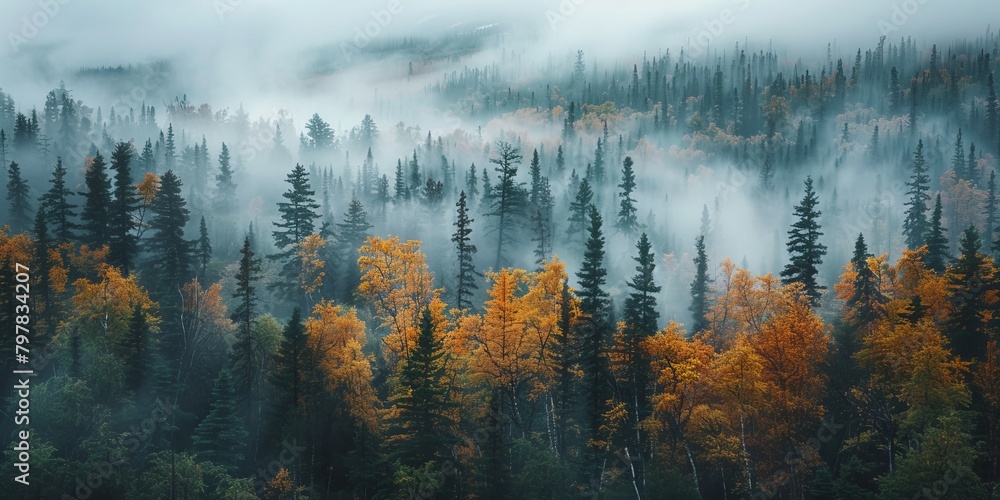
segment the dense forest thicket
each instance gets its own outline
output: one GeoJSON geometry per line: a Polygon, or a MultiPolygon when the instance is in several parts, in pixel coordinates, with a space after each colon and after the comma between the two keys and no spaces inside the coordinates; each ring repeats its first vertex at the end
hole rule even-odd
{"type": "MultiPolygon", "coordinates": [[[[6,395],[0,432],[17,443],[18,369],[30,368],[31,485],[4,488],[3,498],[49,499],[618,498],[1000,498],[1000,213],[995,172],[1000,151],[1000,31],[964,40],[882,39],[869,48],[823,48],[827,58],[789,60],[783,51],[736,46],[695,58],[671,50],[608,64],[576,51],[527,67],[518,52],[503,50],[490,65],[459,68],[463,52],[422,60],[411,39],[370,47],[369,56],[404,50],[413,60],[396,64],[402,79],[425,77],[421,93],[449,126],[439,131],[421,128],[421,119],[385,124],[393,96],[361,118],[324,116],[321,102],[305,121],[283,110],[265,118],[150,91],[149,101],[83,102],[68,84],[34,96],[0,93],[0,163],[8,174],[0,250],[0,323],[29,330],[0,336],[0,374],[6,395]],[[26,267],[31,291],[14,292],[26,267]],[[17,362],[26,345],[30,362],[17,362]]],[[[114,79],[123,89],[170,69],[154,66],[82,69],[68,81],[114,79]]],[[[13,444],[4,451],[4,470],[13,474],[19,459],[13,444]]]]}

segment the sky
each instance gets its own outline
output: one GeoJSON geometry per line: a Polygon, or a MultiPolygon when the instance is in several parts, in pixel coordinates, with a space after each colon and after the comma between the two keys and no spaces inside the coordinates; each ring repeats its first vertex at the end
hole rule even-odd
{"type": "Polygon", "coordinates": [[[874,45],[884,32],[891,40],[917,33],[921,38],[966,36],[987,31],[989,19],[1000,20],[1000,3],[995,0],[850,0],[835,2],[773,0],[649,1],[624,2],[593,0],[506,0],[502,2],[477,2],[449,0],[301,1],[257,0],[175,0],[168,2],[117,0],[5,0],[0,3],[0,30],[6,41],[0,48],[0,84],[6,88],[53,83],[77,67],[127,64],[167,59],[185,63],[191,86],[223,84],[263,92],[287,88],[302,77],[302,58],[318,47],[365,42],[364,31],[377,37],[431,37],[468,31],[497,22],[509,43],[522,44],[539,57],[584,49],[588,56],[607,62],[630,59],[643,50],[653,54],[669,48],[674,54],[682,45],[694,50],[731,48],[735,42],[747,40],[760,49],[773,40],[776,46],[823,50],[830,40],[847,52],[874,45]]]}

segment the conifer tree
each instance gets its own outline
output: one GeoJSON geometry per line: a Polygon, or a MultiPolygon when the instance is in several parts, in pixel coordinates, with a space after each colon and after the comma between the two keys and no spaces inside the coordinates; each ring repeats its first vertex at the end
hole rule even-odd
{"type": "Polygon", "coordinates": [[[552,256],[552,236],[553,232],[552,223],[552,214],[554,206],[554,199],[551,192],[549,181],[547,177],[541,177],[539,193],[535,213],[531,216],[533,236],[532,239],[536,244],[534,252],[536,265],[540,268],[544,262],[550,260],[552,256]]]}
{"type": "Polygon", "coordinates": [[[309,367],[310,357],[308,345],[308,337],[301,316],[300,309],[296,307],[282,333],[282,338],[271,376],[271,382],[274,388],[277,399],[276,404],[284,410],[284,415],[288,418],[294,419],[301,416],[304,410],[309,391],[309,367]]]}
{"type": "Polygon", "coordinates": [[[709,308],[709,293],[710,279],[708,273],[708,260],[705,248],[705,235],[699,235],[696,240],[696,254],[693,260],[695,267],[695,275],[690,286],[691,303],[688,309],[692,314],[691,336],[709,329],[707,315],[709,308]]]}
{"type": "Polygon", "coordinates": [[[212,403],[209,413],[198,425],[193,437],[193,447],[200,458],[207,459],[221,466],[228,471],[234,472],[244,457],[244,451],[246,444],[247,432],[237,412],[235,394],[230,374],[227,370],[222,370],[216,379],[211,394],[212,403]]]}
{"type": "Polygon", "coordinates": [[[929,269],[939,273],[944,272],[946,263],[950,259],[946,234],[947,230],[942,224],[942,206],[940,193],[936,197],[935,204],[925,240],[928,250],[925,263],[929,269]]]}
{"type": "Polygon", "coordinates": [[[827,252],[826,246],[819,242],[819,237],[824,234],[820,232],[819,217],[822,213],[817,209],[818,199],[813,189],[813,182],[810,175],[805,182],[805,194],[800,204],[795,207],[795,215],[797,219],[792,225],[792,229],[788,231],[789,239],[787,246],[790,257],[790,261],[781,272],[784,284],[796,282],[804,284],[804,291],[814,306],[818,304],[820,293],[825,287],[817,283],[818,268],[823,262],[822,258],[827,252]]]}
{"type": "Polygon", "coordinates": [[[358,250],[364,243],[369,234],[368,232],[373,226],[367,222],[367,214],[360,200],[352,199],[347,211],[343,217],[343,222],[337,224],[344,254],[342,261],[345,267],[342,280],[345,290],[344,297],[349,297],[351,291],[356,289],[360,281],[360,270],[357,263],[358,257],[358,250]]]}
{"type": "Polygon", "coordinates": [[[238,301],[230,318],[236,325],[235,341],[232,348],[232,368],[238,394],[245,398],[249,398],[258,382],[257,378],[261,360],[259,359],[260,351],[259,346],[254,345],[253,324],[256,315],[258,300],[256,284],[260,280],[261,264],[251,247],[250,237],[246,236],[240,251],[241,256],[235,279],[236,289],[231,296],[238,301]]]}
{"type": "Polygon", "coordinates": [[[470,235],[472,231],[471,225],[474,219],[470,218],[465,191],[461,191],[457,205],[457,215],[455,224],[456,230],[452,235],[451,241],[456,245],[458,272],[456,279],[456,300],[455,304],[458,309],[472,309],[471,298],[478,287],[476,279],[479,275],[474,266],[473,256],[477,251],[476,246],[471,243],[470,235]]]}
{"type": "Polygon", "coordinates": [[[407,188],[401,160],[397,160],[397,165],[395,173],[394,190],[394,194],[393,201],[398,204],[409,198],[409,192],[407,188]]]}
{"type": "Polygon", "coordinates": [[[529,170],[530,176],[530,193],[529,202],[532,210],[536,210],[538,206],[538,202],[541,186],[541,175],[539,155],[537,148],[533,152],[529,170]]]}
{"type": "Polygon", "coordinates": [[[231,164],[231,156],[227,145],[222,143],[221,151],[218,158],[219,166],[219,172],[216,176],[216,194],[214,200],[214,208],[219,214],[224,215],[229,214],[236,209],[237,203],[236,185],[233,178],[233,170],[231,164]]]}
{"type": "Polygon", "coordinates": [[[134,266],[134,262],[138,252],[138,239],[135,233],[135,224],[132,213],[139,208],[139,195],[134,185],[130,166],[132,155],[132,149],[129,143],[119,142],[116,146],[111,157],[111,168],[114,172],[112,204],[109,208],[109,215],[111,226],[109,230],[109,259],[112,264],[118,266],[126,276],[134,266]]]}
{"type": "Polygon", "coordinates": [[[207,266],[211,259],[212,255],[212,248],[207,226],[204,216],[200,217],[199,230],[199,237],[197,241],[197,254],[199,266],[199,273],[198,273],[202,280],[206,278],[205,273],[206,275],[207,266]]]}
{"type": "Polygon", "coordinates": [[[79,193],[86,198],[80,216],[82,223],[83,234],[81,236],[81,242],[95,248],[108,243],[109,239],[110,217],[109,208],[111,204],[111,182],[107,174],[104,158],[97,151],[85,173],[85,184],[87,191],[79,193]]]}
{"type": "Polygon", "coordinates": [[[632,198],[632,194],[636,186],[635,178],[635,174],[632,167],[633,162],[630,156],[626,156],[623,162],[622,179],[620,184],[617,186],[621,188],[620,197],[620,208],[618,214],[617,228],[627,235],[632,235],[638,228],[636,200],[632,198]]]}
{"type": "Polygon", "coordinates": [[[859,233],[851,263],[852,269],[855,273],[851,295],[847,300],[847,307],[854,312],[849,316],[851,325],[857,328],[867,327],[880,317],[884,310],[884,304],[888,301],[881,291],[879,280],[869,266],[868,261],[872,256],[868,251],[863,235],[859,233]]]}
{"type": "Polygon", "coordinates": [[[27,229],[30,218],[31,207],[29,201],[30,197],[28,183],[22,178],[19,165],[15,162],[11,162],[8,169],[7,198],[9,205],[9,213],[11,226],[15,231],[27,229]]]}
{"type": "Polygon", "coordinates": [[[286,180],[291,187],[281,196],[286,200],[277,204],[281,219],[274,222],[276,229],[272,232],[278,252],[267,257],[282,263],[282,280],[277,280],[269,285],[268,289],[277,290],[280,295],[291,299],[300,304],[304,304],[305,297],[299,286],[299,278],[301,274],[301,263],[297,256],[300,244],[309,236],[314,233],[314,221],[320,216],[316,211],[320,206],[314,199],[315,192],[310,187],[308,174],[302,165],[297,164],[286,180]]]}
{"type": "Polygon", "coordinates": [[[985,216],[983,238],[984,245],[990,245],[991,256],[995,253],[995,232],[998,222],[998,214],[996,182],[995,170],[991,170],[987,185],[987,194],[984,211],[985,216]]]}
{"type": "Polygon", "coordinates": [[[952,170],[959,179],[970,180],[966,176],[966,158],[963,143],[963,137],[962,130],[959,128],[956,138],[952,160],[952,170]]]}
{"type": "Polygon", "coordinates": [[[490,158],[489,162],[497,165],[495,169],[499,176],[497,184],[493,189],[491,194],[492,202],[492,209],[487,215],[496,220],[491,229],[496,235],[497,239],[495,263],[495,269],[500,269],[505,261],[504,256],[504,246],[512,246],[516,243],[515,232],[521,223],[524,215],[525,193],[522,185],[516,181],[517,169],[522,157],[518,148],[511,144],[500,140],[497,145],[497,157],[490,158]]]}
{"type": "Polygon", "coordinates": [[[982,246],[978,231],[973,224],[963,231],[960,241],[960,254],[946,274],[951,292],[949,296],[951,314],[947,321],[947,329],[954,351],[965,360],[983,356],[989,334],[988,329],[989,315],[994,309],[990,299],[998,290],[998,283],[995,269],[988,258],[980,252],[982,246]]]}
{"type": "Polygon", "coordinates": [[[141,389],[150,373],[149,369],[151,361],[151,338],[150,329],[146,316],[140,305],[136,304],[133,309],[128,330],[122,342],[122,348],[124,352],[125,366],[125,380],[129,388],[133,391],[137,391],[141,389]]]}
{"type": "Polygon", "coordinates": [[[589,208],[593,199],[593,194],[588,180],[585,177],[580,183],[574,198],[569,207],[570,212],[569,223],[566,232],[567,236],[570,241],[575,241],[581,238],[585,237],[585,232],[589,208]]]}
{"type": "Polygon", "coordinates": [[[913,171],[910,180],[907,184],[909,200],[904,204],[908,207],[903,224],[903,233],[906,238],[907,247],[912,250],[916,249],[924,244],[927,231],[927,222],[926,213],[928,208],[927,203],[930,198],[928,193],[930,180],[923,152],[923,143],[921,139],[914,154],[913,171]]]}

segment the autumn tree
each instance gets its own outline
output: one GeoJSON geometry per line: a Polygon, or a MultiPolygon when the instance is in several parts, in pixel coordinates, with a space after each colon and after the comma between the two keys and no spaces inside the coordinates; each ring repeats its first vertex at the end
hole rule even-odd
{"type": "Polygon", "coordinates": [[[790,261],[781,272],[784,283],[803,283],[803,292],[809,296],[811,302],[814,306],[818,304],[820,293],[825,287],[817,283],[818,268],[823,262],[822,257],[827,253],[827,247],[818,241],[823,234],[820,230],[819,219],[821,212],[817,209],[818,199],[814,191],[811,176],[805,180],[805,194],[800,204],[795,207],[795,215],[797,219],[792,225],[792,229],[788,231],[789,239],[787,245],[790,256],[790,261]]]}

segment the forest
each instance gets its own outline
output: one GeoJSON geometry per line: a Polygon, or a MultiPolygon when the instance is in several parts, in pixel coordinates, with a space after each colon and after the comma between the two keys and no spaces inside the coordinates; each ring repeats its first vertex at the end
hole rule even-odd
{"type": "MultiPolygon", "coordinates": [[[[495,25],[440,41],[385,36],[357,51],[409,86],[435,113],[398,113],[390,90],[366,113],[335,117],[321,100],[304,116],[282,109],[254,116],[238,100],[215,103],[164,83],[177,71],[169,62],[79,68],[58,85],[29,94],[0,90],[0,162],[6,173],[6,202],[0,211],[0,321],[9,331],[0,337],[4,498],[19,499],[665,499],[805,499],[1000,498],[1000,211],[996,174],[1000,152],[1000,31],[974,29],[962,40],[882,36],[858,48],[832,42],[792,57],[796,48],[738,43],[693,55],[682,47],[607,60],[576,49],[527,64],[495,25]],[[94,86],[108,88],[112,98],[84,101],[94,86]],[[488,62],[471,57],[482,47],[500,48],[488,62]]],[[[331,61],[309,79],[343,71],[331,61]]],[[[14,84],[17,74],[2,73],[0,87],[14,84]]]]}

